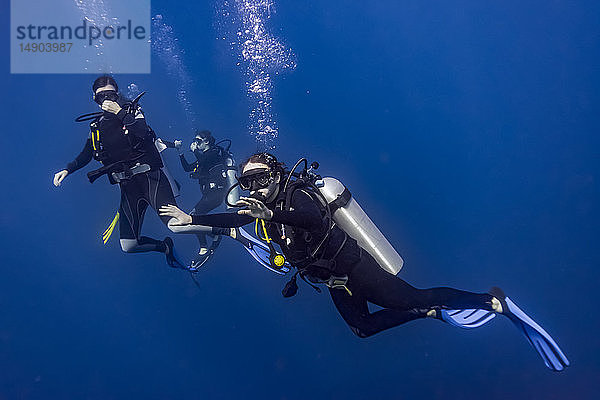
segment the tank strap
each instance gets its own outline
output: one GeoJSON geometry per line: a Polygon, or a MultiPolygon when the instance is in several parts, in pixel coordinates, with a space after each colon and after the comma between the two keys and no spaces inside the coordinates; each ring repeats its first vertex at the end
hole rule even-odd
{"type": "Polygon", "coordinates": [[[337,196],[335,200],[334,201],[330,203],[331,213],[332,214],[333,214],[340,208],[342,208],[348,204],[352,197],[352,195],[348,188],[345,188],[343,192],[337,196]]]}

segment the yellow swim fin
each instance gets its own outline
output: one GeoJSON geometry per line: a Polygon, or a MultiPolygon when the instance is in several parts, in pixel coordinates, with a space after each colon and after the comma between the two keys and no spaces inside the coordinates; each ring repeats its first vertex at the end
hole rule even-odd
{"type": "Polygon", "coordinates": [[[106,244],[110,238],[115,228],[118,221],[119,221],[120,215],[119,211],[117,211],[117,212],[111,223],[108,227],[103,233],[102,235],[103,243],[106,244]]]}

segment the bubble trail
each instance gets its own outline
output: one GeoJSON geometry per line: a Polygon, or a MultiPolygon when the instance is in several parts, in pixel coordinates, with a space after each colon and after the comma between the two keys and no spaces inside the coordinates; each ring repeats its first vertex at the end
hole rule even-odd
{"type": "MultiPolygon", "coordinates": [[[[98,26],[119,25],[119,20],[116,18],[109,18],[109,9],[103,0],[74,0],[75,4],[80,11],[83,17],[87,22],[98,26]]],[[[105,58],[104,49],[104,42],[102,37],[97,38],[92,45],[95,48],[96,56],[101,62],[98,72],[112,73],[113,69],[111,63],[105,58]]],[[[90,64],[91,60],[86,58],[86,63],[90,64]]],[[[85,48],[89,46],[84,43],[85,48]]],[[[87,66],[84,70],[88,70],[87,66]]]]}
{"type": "Polygon", "coordinates": [[[245,78],[246,92],[251,104],[251,109],[249,115],[249,131],[255,137],[261,150],[269,150],[275,147],[274,142],[278,135],[278,127],[272,111],[272,105],[273,77],[285,71],[295,69],[297,65],[295,54],[274,36],[268,32],[267,25],[274,11],[274,0],[234,0],[225,1],[220,15],[234,27],[228,31],[235,31],[230,40],[231,47],[238,57],[238,65],[242,67],[245,78]]]}
{"type": "Polygon", "coordinates": [[[191,77],[183,60],[185,53],[181,47],[172,27],[165,22],[162,15],[158,14],[152,18],[152,51],[164,65],[168,75],[175,80],[177,88],[177,99],[184,109],[188,123],[192,129],[196,127],[198,119],[189,96],[193,82],[191,77]]]}
{"type": "Polygon", "coordinates": [[[127,87],[127,98],[130,99],[134,99],[137,95],[141,93],[141,92],[138,86],[134,83],[130,83],[127,87]]]}

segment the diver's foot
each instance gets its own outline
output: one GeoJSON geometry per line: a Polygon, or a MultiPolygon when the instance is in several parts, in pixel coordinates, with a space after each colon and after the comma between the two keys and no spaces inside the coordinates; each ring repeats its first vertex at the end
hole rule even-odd
{"type": "Polygon", "coordinates": [[[218,247],[221,241],[222,236],[218,236],[214,238],[214,239],[210,247],[206,248],[203,247],[199,249],[198,256],[192,261],[190,265],[187,269],[192,272],[197,272],[210,258],[218,247]]]}
{"type": "Polygon", "coordinates": [[[163,241],[165,245],[165,253],[166,261],[169,266],[173,268],[176,268],[185,269],[185,268],[177,259],[175,255],[174,249],[174,245],[173,241],[170,237],[166,237],[163,241]]]}
{"type": "Polygon", "coordinates": [[[235,239],[248,249],[252,249],[256,245],[260,245],[262,244],[255,239],[248,233],[242,228],[231,228],[228,234],[231,238],[235,239]]]}
{"type": "Polygon", "coordinates": [[[202,255],[199,254],[191,263],[188,267],[187,269],[191,272],[198,272],[202,266],[206,263],[212,254],[212,252],[208,251],[210,252],[205,253],[202,255]]]}
{"type": "Polygon", "coordinates": [[[492,309],[497,313],[503,313],[503,308],[501,302],[495,297],[493,297],[491,301],[492,305],[492,309]]]}
{"type": "Polygon", "coordinates": [[[491,308],[492,308],[494,312],[501,314],[503,313],[505,309],[502,303],[505,301],[506,296],[503,291],[503,290],[498,287],[492,287],[489,292],[489,294],[493,296],[491,300],[491,308]]]}
{"type": "Polygon", "coordinates": [[[439,311],[434,308],[414,308],[410,310],[410,312],[424,318],[435,318],[440,319],[440,315],[439,311]]]}
{"type": "Polygon", "coordinates": [[[196,272],[206,263],[213,252],[211,249],[206,248],[202,247],[204,248],[200,248],[197,257],[193,260],[192,261],[190,265],[187,269],[191,272],[196,272]]]}

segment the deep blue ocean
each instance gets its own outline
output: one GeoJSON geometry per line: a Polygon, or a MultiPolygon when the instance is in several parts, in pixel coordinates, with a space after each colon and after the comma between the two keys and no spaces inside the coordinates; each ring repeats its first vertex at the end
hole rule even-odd
{"type": "MultiPolygon", "coordinates": [[[[159,253],[125,254],[119,248],[118,233],[104,246],[100,238],[119,204],[119,190],[102,179],[91,185],[85,175],[96,163],[66,178],[62,186],[55,189],[51,178],[82,149],[89,131],[86,125],[72,122],[77,115],[98,110],[91,97],[92,74],[9,74],[9,0],[1,0],[0,157],[0,399],[344,399],[595,399],[600,389],[600,323],[597,294],[600,283],[600,129],[600,4],[596,1],[453,1],[383,0],[369,1],[277,0],[267,29],[294,52],[296,67],[273,77],[271,112],[279,132],[273,152],[290,166],[301,156],[320,162],[320,173],[341,179],[404,258],[405,265],[399,276],[418,287],[448,286],[482,292],[499,285],[556,339],[573,364],[565,372],[552,373],[517,329],[501,316],[482,328],[465,331],[434,320],[415,321],[363,340],[352,334],[325,293],[319,294],[302,282],[297,296],[285,300],[280,293],[287,280],[257,265],[237,242],[225,239],[212,260],[198,275],[199,289],[186,272],[168,268],[159,253]]],[[[182,82],[155,53],[150,75],[114,75],[123,89],[132,83],[147,93],[141,101],[148,121],[161,138],[191,140],[194,128],[210,129],[218,139],[229,138],[239,162],[260,147],[248,129],[251,100],[246,93],[244,73],[218,19],[222,1],[152,1],[152,12],[173,28],[189,78],[186,99],[193,107],[194,123],[177,95],[182,82]]],[[[183,185],[179,205],[189,210],[200,197],[199,188],[180,167],[175,150],[165,156],[172,173],[183,185]]],[[[143,233],[156,237],[173,236],[179,253],[191,259],[197,244],[193,237],[172,235],[149,210],[143,233]]]]}

